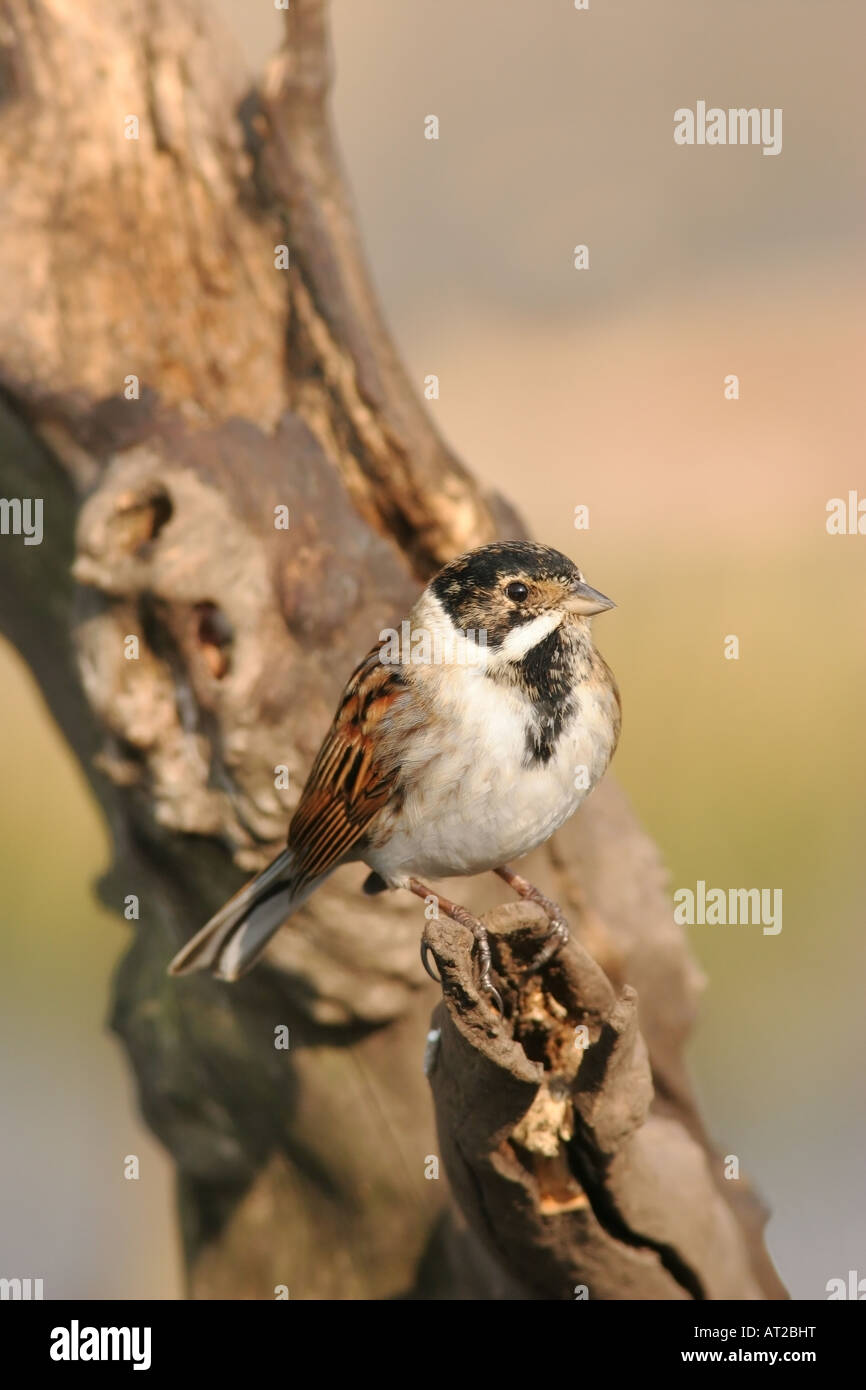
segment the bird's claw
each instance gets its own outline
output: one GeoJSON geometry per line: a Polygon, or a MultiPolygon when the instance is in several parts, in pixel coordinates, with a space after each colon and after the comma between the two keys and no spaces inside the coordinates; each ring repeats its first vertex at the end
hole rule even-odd
{"type": "Polygon", "coordinates": [[[550,930],[545,944],[537,955],[525,968],[525,973],[535,973],[550,961],[567,942],[569,938],[569,928],[567,922],[561,917],[553,917],[550,922],[550,930]]]}
{"type": "Polygon", "coordinates": [[[482,975],[480,982],[482,988],[487,994],[502,1018],[504,1018],[505,1013],[503,1001],[499,992],[493,984],[488,975],[486,977],[482,975]]]}
{"type": "Polygon", "coordinates": [[[434,954],[428,941],[422,937],[420,948],[420,952],[422,965],[425,971],[432,980],[437,984],[442,985],[442,980],[441,975],[435,974],[430,965],[430,955],[434,954]]]}
{"type": "Polygon", "coordinates": [[[478,949],[480,964],[480,988],[487,993],[500,1015],[504,1019],[505,1011],[501,995],[492,982],[491,974],[492,960],[488,935],[482,924],[478,922],[474,927],[476,945],[478,949]]]}
{"type": "MultiPolygon", "coordinates": [[[[492,982],[491,975],[491,963],[489,949],[485,937],[483,946],[479,937],[475,937],[481,956],[480,988],[487,994],[502,1018],[505,1013],[503,1001],[501,995],[492,982]]],[[[433,981],[441,986],[443,982],[441,975],[436,974],[431,967],[430,961],[431,955],[435,960],[435,953],[429,942],[422,937],[420,948],[421,959],[424,970],[433,981]]]]}

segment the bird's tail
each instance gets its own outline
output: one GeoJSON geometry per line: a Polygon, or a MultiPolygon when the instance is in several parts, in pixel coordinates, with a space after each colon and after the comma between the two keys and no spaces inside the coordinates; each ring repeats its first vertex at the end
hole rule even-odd
{"type": "Polygon", "coordinates": [[[315,884],[306,884],[298,890],[293,877],[293,857],[291,849],[286,849],[227,902],[174,957],[169,966],[169,973],[175,976],[205,969],[222,979],[234,981],[248,971],[260,956],[271,938],[282,924],[306,899],[315,884]]]}

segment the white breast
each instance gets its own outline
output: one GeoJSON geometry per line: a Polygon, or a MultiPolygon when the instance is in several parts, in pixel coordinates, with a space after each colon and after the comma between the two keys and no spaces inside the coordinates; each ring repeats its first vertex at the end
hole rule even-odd
{"type": "Polygon", "coordinates": [[[391,884],[409,876],[436,878],[480,873],[521,857],[546,840],[575,810],[604,771],[611,755],[614,738],[610,692],[583,684],[577,713],[563,730],[548,763],[527,767],[527,729],[532,707],[523,692],[495,683],[479,669],[450,668],[434,672],[436,721],[406,744],[411,756],[403,762],[404,802],[387,842],[364,857],[391,884]]]}

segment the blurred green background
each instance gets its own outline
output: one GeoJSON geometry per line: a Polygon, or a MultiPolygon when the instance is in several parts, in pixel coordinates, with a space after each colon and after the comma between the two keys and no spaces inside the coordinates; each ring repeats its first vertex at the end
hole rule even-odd
{"type": "MultiPolygon", "coordinates": [[[[504,4],[491,0],[335,0],[336,120],[376,281],[413,382],[437,373],[442,395],[427,407],[468,466],[515,502],[538,537],[569,552],[619,607],[595,629],[624,693],[624,732],[615,772],[664,854],[673,885],[783,888],[784,927],[774,938],[751,926],[687,928],[709,983],[691,1054],[706,1118],[726,1153],[735,1153],[774,1207],[768,1244],[794,1297],[824,1298],[827,1279],[866,1269],[864,1054],[866,678],[866,537],[826,535],[826,501],[866,487],[864,443],[863,86],[858,74],[866,26],[860,7],[836,2],[597,4],[577,13],[569,0],[504,4]],[[751,148],[675,148],[672,111],[696,103],[783,107],[783,154],[772,159],[751,148]],[[590,270],[572,269],[572,247],[590,245],[590,270]],[[424,116],[440,116],[440,140],[423,139],[424,116]],[[726,374],[740,376],[740,400],[723,399],[726,374]],[[573,529],[576,505],[590,507],[589,530],[573,529]],[[726,635],[739,637],[740,660],[724,660],[726,635]]],[[[91,886],[110,860],[106,827],[19,658],[3,646],[0,661],[5,718],[0,727],[2,923],[8,964],[0,979],[3,1091],[3,1273],[44,1277],[46,1297],[176,1297],[183,1290],[168,1161],[141,1123],[122,1054],[104,1028],[112,972],[125,944],[124,924],[97,906],[91,886]],[[123,1180],[123,1157],[140,1156],[141,1180],[123,1180]]],[[[252,71],[273,51],[280,21],[271,4],[221,0],[220,10],[252,71]]]]}

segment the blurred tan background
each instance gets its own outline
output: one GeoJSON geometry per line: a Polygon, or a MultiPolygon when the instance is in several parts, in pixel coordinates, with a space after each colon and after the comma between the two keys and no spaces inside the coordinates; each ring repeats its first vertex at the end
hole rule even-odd
{"type": "MultiPolygon", "coordinates": [[[[827,1279],[866,1269],[864,1057],[866,677],[866,537],[827,535],[826,501],[866,487],[864,458],[863,59],[866,12],[845,0],[607,3],[577,13],[570,0],[335,0],[336,120],[371,263],[394,334],[415,383],[436,372],[442,395],[428,407],[466,464],[513,500],[539,537],[569,552],[620,607],[597,625],[597,636],[621,683],[626,723],[615,771],[665,855],[673,886],[782,887],[785,925],[773,938],[750,926],[688,928],[709,982],[692,1056],[706,1116],[726,1153],[736,1154],[774,1207],[768,1243],[795,1298],[824,1298],[827,1279]],[[751,147],[675,147],[672,112],[702,99],[710,105],[783,108],[783,152],[774,159],[751,147]],[[590,269],[573,270],[575,244],[589,245],[590,269]],[[739,375],[740,400],[724,400],[726,374],[739,375]],[[426,115],[440,117],[440,140],[423,139],[426,115]],[[740,637],[740,660],[723,659],[726,635],[740,637]],[[574,508],[589,507],[589,531],[574,530],[574,508]]],[[[177,1297],[183,1289],[169,1163],[141,1123],[120,1051],[103,1027],[111,972],[124,946],[124,925],[96,905],[91,886],[109,860],[106,828],[16,653],[1,647],[0,680],[6,714],[0,730],[2,919],[7,963],[0,980],[4,1274],[45,1278],[46,1297],[177,1297]],[[140,1181],[122,1179],[123,1155],[140,1156],[140,1181]]],[[[222,0],[216,8],[236,34],[239,62],[257,70],[279,38],[272,0],[222,0]]]]}

